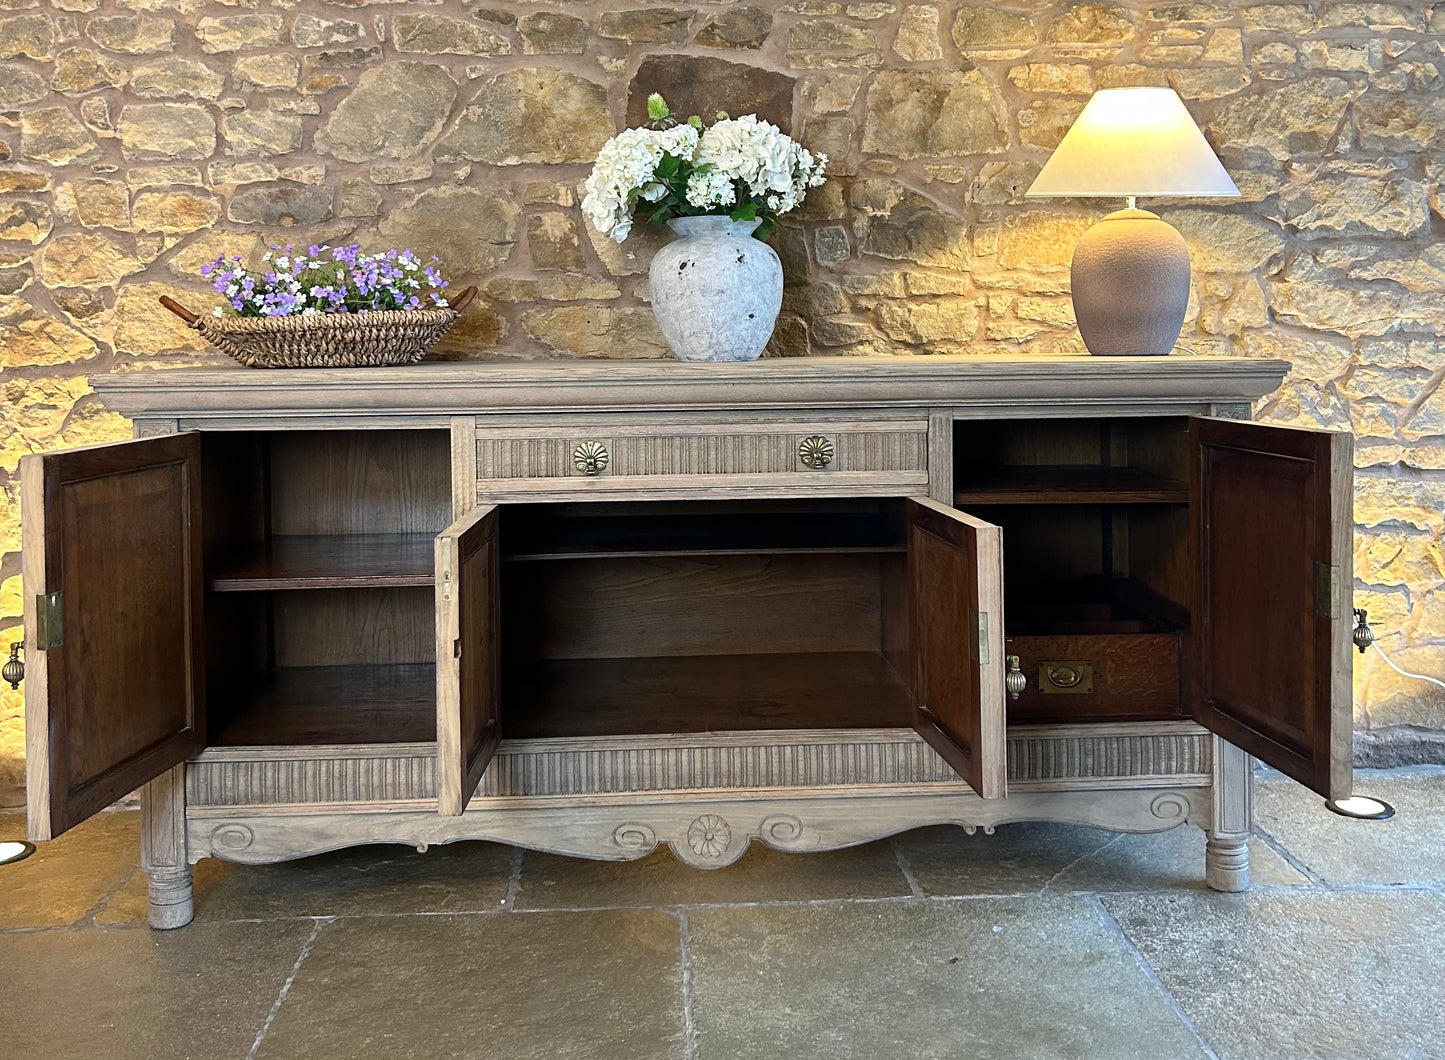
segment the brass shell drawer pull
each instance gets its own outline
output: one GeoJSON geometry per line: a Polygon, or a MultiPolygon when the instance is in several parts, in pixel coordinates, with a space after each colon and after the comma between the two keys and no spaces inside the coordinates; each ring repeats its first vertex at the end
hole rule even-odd
{"type": "Polygon", "coordinates": [[[610,455],[605,445],[597,442],[584,442],[575,447],[572,454],[574,467],[583,474],[590,477],[598,475],[607,469],[610,461],[610,455]]]}
{"type": "Polygon", "coordinates": [[[818,470],[825,468],[832,462],[835,454],[835,448],[833,442],[827,437],[820,435],[814,435],[803,439],[799,444],[798,451],[799,458],[802,464],[811,469],[818,470]]]}

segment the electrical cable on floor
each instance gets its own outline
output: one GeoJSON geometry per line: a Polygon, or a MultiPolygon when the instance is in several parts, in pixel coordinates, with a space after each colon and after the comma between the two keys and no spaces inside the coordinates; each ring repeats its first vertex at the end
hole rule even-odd
{"type": "Polygon", "coordinates": [[[1389,666],[1398,673],[1406,677],[1427,681],[1445,688],[1445,682],[1437,678],[1404,670],[1389,658],[1377,642],[1372,645],[1389,666]]]}

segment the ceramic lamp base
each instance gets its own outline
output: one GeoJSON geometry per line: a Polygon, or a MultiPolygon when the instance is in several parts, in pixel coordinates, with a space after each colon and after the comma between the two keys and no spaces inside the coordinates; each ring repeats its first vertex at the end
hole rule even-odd
{"type": "Polygon", "coordinates": [[[1071,270],[1072,299],[1079,330],[1090,353],[1103,356],[1165,355],[1171,352],[1181,332],[1190,294],[1190,257],[1183,237],[1153,212],[1127,208],[1108,215],[1084,234],[1073,254],[1071,270]]]}

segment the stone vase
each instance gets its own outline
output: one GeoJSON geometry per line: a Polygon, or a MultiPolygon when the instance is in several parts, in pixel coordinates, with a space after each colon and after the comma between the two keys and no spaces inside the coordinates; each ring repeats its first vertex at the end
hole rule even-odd
{"type": "Polygon", "coordinates": [[[651,263],[649,291],[655,319],[676,358],[689,361],[742,361],[758,359],[771,336],[782,302],[783,276],[780,260],[771,247],[751,236],[760,221],[734,221],[725,216],[675,218],[667,222],[679,238],[660,249],[651,263]]]}

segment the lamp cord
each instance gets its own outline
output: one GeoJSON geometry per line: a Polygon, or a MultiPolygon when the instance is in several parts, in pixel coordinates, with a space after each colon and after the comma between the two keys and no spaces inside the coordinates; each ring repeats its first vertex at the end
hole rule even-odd
{"type": "Polygon", "coordinates": [[[1390,667],[1403,676],[1430,682],[1445,689],[1445,681],[1426,675],[1406,671],[1392,661],[1376,642],[1372,645],[1390,667]]]}

